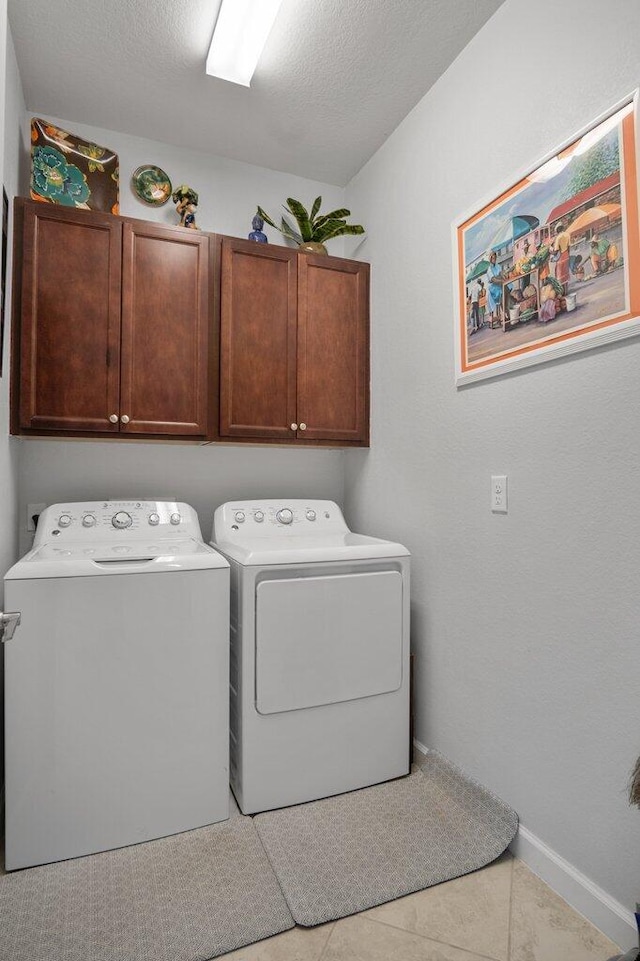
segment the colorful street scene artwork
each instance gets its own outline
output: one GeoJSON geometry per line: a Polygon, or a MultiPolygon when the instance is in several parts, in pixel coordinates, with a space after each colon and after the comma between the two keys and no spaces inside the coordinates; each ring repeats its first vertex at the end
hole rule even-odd
{"type": "Polygon", "coordinates": [[[640,313],[640,249],[635,151],[634,106],[631,102],[579,138],[457,227],[459,306],[459,373],[482,370],[498,372],[505,360],[539,352],[539,361],[549,358],[551,345],[562,345],[563,354],[569,351],[567,342],[626,321],[640,313]]]}

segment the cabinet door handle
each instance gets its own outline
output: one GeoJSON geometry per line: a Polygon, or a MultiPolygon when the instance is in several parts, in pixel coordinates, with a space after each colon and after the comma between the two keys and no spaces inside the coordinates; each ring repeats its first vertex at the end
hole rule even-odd
{"type": "Polygon", "coordinates": [[[117,423],[118,421],[118,415],[114,413],[109,416],[109,421],[112,423],[117,423]]]}
{"type": "Polygon", "coordinates": [[[290,426],[292,431],[296,431],[298,430],[298,426],[296,423],[292,423],[290,426]]]}
{"type": "Polygon", "coordinates": [[[303,431],[307,429],[307,425],[304,423],[300,423],[299,428],[302,432],[303,431]]]}
{"type": "Polygon", "coordinates": [[[123,424],[128,424],[130,421],[129,415],[123,414],[120,419],[123,424]]]}

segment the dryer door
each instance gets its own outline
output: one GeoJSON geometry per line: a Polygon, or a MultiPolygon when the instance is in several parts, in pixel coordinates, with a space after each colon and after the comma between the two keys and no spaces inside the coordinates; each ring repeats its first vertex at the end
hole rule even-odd
{"type": "Polygon", "coordinates": [[[402,682],[402,591],[402,575],[398,570],[339,575],[266,580],[258,583],[256,598],[256,704],[259,714],[270,714],[341,702],[397,690],[402,682]]]}

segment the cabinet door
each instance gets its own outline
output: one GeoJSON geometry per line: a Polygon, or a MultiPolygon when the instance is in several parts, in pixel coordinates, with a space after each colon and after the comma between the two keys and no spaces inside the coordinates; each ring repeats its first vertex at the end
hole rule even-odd
{"type": "Polygon", "coordinates": [[[286,248],[223,237],[221,257],[221,284],[220,433],[221,437],[295,438],[291,425],[296,422],[296,346],[297,252],[286,248]]]}
{"type": "Polygon", "coordinates": [[[206,435],[208,398],[207,382],[210,308],[208,272],[209,238],[197,231],[126,220],[123,226],[123,269],[120,428],[122,432],[173,435],[206,435]]]}
{"type": "Polygon", "coordinates": [[[299,264],[298,331],[298,422],[305,425],[299,435],[310,439],[368,443],[369,349],[369,264],[330,257],[300,255],[299,264]]]}
{"type": "Polygon", "coordinates": [[[121,223],[111,216],[34,203],[24,207],[19,387],[19,426],[26,429],[84,431],[118,431],[118,423],[109,421],[119,410],[120,280],[121,272],[121,223]]]}

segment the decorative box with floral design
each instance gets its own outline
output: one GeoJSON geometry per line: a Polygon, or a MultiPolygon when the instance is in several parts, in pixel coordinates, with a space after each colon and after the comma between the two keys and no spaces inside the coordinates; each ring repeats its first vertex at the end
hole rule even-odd
{"type": "Polygon", "coordinates": [[[31,171],[30,194],[34,200],[117,214],[119,210],[119,167],[118,156],[111,150],[81,139],[39,118],[31,118],[31,171]]]}

